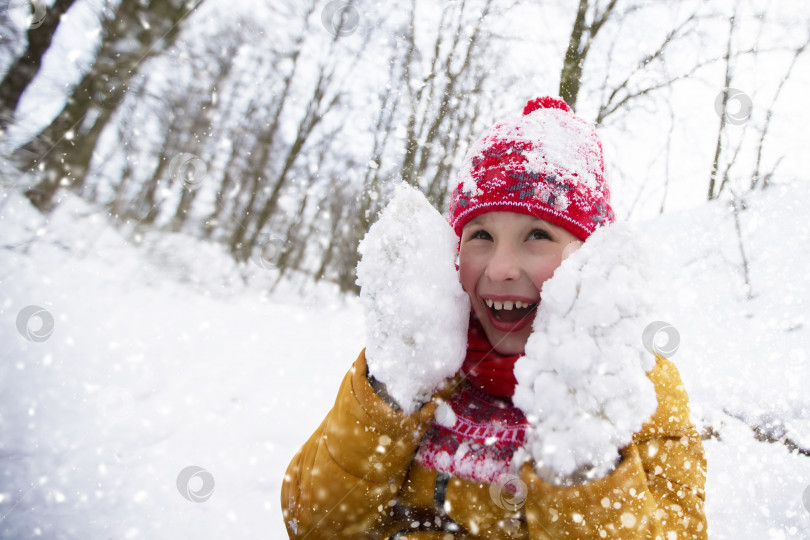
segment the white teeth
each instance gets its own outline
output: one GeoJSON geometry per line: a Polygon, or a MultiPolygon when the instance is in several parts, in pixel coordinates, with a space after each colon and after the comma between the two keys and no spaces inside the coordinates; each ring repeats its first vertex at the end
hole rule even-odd
{"type": "Polygon", "coordinates": [[[494,301],[490,299],[485,299],[486,305],[491,308],[493,307],[498,310],[503,309],[507,310],[511,310],[514,308],[520,309],[529,307],[534,304],[529,303],[525,303],[521,301],[506,301],[502,302],[494,301]]]}

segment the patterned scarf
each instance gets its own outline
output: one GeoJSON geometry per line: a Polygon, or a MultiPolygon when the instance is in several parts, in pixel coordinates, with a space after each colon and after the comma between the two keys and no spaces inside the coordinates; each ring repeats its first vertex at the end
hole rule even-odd
{"type": "Polygon", "coordinates": [[[509,397],[513,395],[516,382],[512,369],[519,355],[513,356],[500,355],[491,347],[479,322],[472,316],[469,327],[467,356],[462,368],[469,382],[437,410],[436,417],[426,433],[415,458],[418,463],[426,468],[480,482],[495,483],[500,475],[508,472],[513,453],[525,442],[528,423],[521,410],[513,406],[509,397]]]}

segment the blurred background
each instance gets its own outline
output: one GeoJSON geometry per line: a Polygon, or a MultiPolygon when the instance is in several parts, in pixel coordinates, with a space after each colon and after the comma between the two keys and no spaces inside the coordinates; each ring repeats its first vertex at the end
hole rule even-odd
{"type": "Polygon", "coordinates": [[[259,253],[285,273],[294,271],[353,290],[357,243],[387,199],[395,177],[420,187],[443,212],[457,169],[470,140],[499,118],[520,114],[526,101],[541,94],[561,95],[582,117],[598,125],[605,147],[619,218],[643,218],[719,198],[728,199],[804,172],[803,127],[810,118],[805,102],[810,64],[806,56],[810,10],[802,4],[757,0],[739,2],[566,0],[537,3],[512,0],[413,2],[391,6],[381,2],[130,1],[60,0],[53,3],[6,0],[0,8],[0,42],[2,155],[18,172],[4,171],[3,188],[22,191],[39,211],[49,213],[69,191],[101,210],[128,235],[147,229],[180,232],[224,247],[240,263],[259,253]]]}
{"type": "Polygon", "coordinates": [[[363,320],[356,296],[357,245],[400,180],[419,187],[443,215],[469,143],[499,119],[520,114],[527,100],[543,94],[558,95],[600,130],[617,218],[647,225],[662,268],[661,315],[681,331],[679,363],[710,458],[708,511],[712,537],[806,538],[810,530],[810,408],[806,308],[806,222],[810,6],[773,0],[454,0],[445,2],[182,0],[0,0],[0,538],[284,538],[278,491],[286,464],[328,411],[342,376],[363,346],[363,320]]]}

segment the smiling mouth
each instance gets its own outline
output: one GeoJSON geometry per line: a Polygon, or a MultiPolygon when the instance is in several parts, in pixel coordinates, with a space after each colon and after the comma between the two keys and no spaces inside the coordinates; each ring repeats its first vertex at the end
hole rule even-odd
{"type": "Polygon", "coordinates": [[[488,308],[495,318],[504,322],[513,323],[522,320],[531,314],[537,307],[539,303],[527,304],[518,301],[518,302],[507,301],[505,302],[497,302],[488,299],[484,300],[488,308]]]}

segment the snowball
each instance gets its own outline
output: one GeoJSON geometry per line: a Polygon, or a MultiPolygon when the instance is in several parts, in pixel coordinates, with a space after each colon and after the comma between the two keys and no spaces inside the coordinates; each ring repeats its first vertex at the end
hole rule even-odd
{"type": "Polygon", "coordinates": [[[654,367],[655,359],[643,346],[641,338],[645,326],[651,322],[651,303],[645,293],[648,258],[635,241],[636,234],[629,224],[614,224],[594,232],[580,249],[567,258],[543,286],[532,333],[527,342],[524,356],[517,360],[514,371],[518,382],[513,400],[532,422],[526,446],[535,460],[537,472],[546,481],[559,484],[584,475],[590,480],[602,478],[613,470],[620,450],[632,441],[632,437],[658,408],[655,388],[645,373],[654,367]]]}
{"type": "Polygon", "coordinates": [[[466,354],[468,325],[470,310],[469,298],[462,288],[455,267],[458,239],[448,222],[431,205],[420,191],[404,183],[395,186],[393,198],[357,247],[362,257],[357,267],[357,283],[361,288],[360,297],[366,319],[366,358],[370,373],[386,385],[387,391],[407,413],[411,413],[422,403],[428,400],[439,385],[459,370],[466,354]]]}

